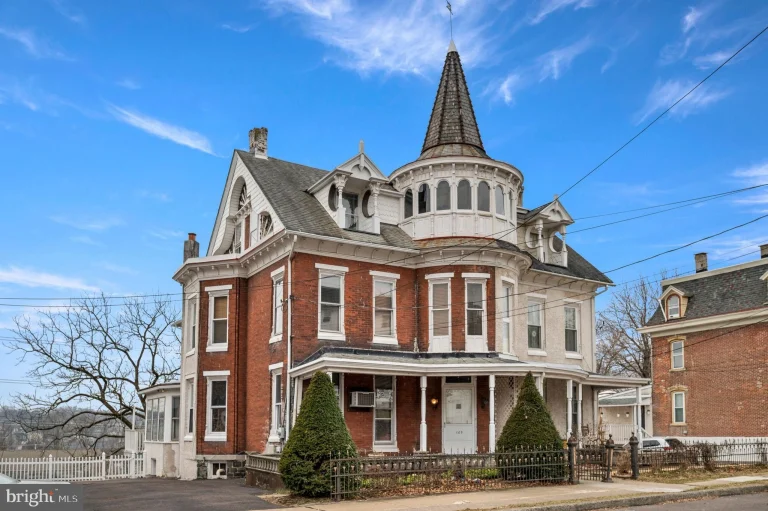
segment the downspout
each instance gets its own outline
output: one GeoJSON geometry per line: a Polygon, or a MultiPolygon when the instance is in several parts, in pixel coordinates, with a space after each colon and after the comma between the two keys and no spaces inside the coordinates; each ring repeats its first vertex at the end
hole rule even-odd
{"type": "Polygon", "coordinates": [[[292,286],[292,262],[295,256],[294,249],[299,236],[294,235],[291,244],[291,248],[289,252],[287,268],[288,286],[288,313],[287,336],[287,367],[286,372],[288,384],[285,399],[286,404],[285,409],[285,439],[287,442],[291,427],[292,408],[298,403],[292,403],[293,393],[293,388],[295,385],[295,379],[290,377],[290,371],[292,367],[292,305],[293,301],[292,286]]]}

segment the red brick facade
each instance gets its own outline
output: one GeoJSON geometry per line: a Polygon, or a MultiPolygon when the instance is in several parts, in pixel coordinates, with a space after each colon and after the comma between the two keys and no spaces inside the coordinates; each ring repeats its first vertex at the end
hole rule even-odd
{"type": "Polygon", "coordinates": [[[682,335],[653,338],[653,412],[654,434],[660,436],[768,436],[768,324],[760,323],[752,325],[708,330],[682,335]],[[683,392],[685,396],[685,424],[673,424],[672,392],[683,392]],[[684,369],[672,370],[671,345],[672,340],[684,340],[684,369]]]}

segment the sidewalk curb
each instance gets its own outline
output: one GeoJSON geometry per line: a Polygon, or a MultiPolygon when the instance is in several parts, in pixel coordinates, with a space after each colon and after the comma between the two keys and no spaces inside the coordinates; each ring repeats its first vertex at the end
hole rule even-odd
{"type": "Polygon", "coordinates": [[[542,506],[520,507],[510,507],[509,510],[542,511],[588,511],[612,508],[643,506],[680,501],[701,499],[711,497],[720,497],[751,494],[764,492],[768,492],[768,483],[744,486],[703,490],[685,491],[674,493],[668,493],[619,498],[609,500],[564,504],[554,504],[542,506]]]}

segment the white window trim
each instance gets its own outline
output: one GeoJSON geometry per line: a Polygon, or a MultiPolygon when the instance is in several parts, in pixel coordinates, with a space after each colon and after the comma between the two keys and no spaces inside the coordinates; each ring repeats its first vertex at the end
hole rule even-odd
{"type": "Polygon", "coordinates": [[[685,392],[679,391],[675,391],[677,392],[672,392],[672,397],[671,401],[672,407],[672,425],[682,425],[686,424],[686,399],[685,392]],[[679,394],[682,395],[682,399],[683,421],[681,422],[675,422],[675,412],[676,408],[675,403],[675,396],[679,394]]]}
{"type": "Polygon", "coordinates": [[[234,287],[231,285],[220,285],[216,286],[213,286],[205,287],[205,291],[209,293],[221,291],[227,291],[232,289],[234,287]]]}
{"type": "Polygon", "coordinates": [[[547,347],[545,341],[546,337],[545,333],[546,321],[545,315],[546,307],[546,296],[529,293],[526,297],[526,345],[529,355],[538,356],[546,356],[546,351],[547,347]],[[531,348],[528,336],[528,307],[530,302],[534,302],[540,304],[540,329],[541,333],[540,348],[531,348]]]}
{"type": "Polygon", "coordinates": [[[192,293],[187,300],[187,310],[194,307],[186,327],[188,340],[187,345],[194,341],[194,347],[191,348],[186,352],[185,357],[191,356],[195,354],[199,341],[199,299],[197,293],[192,293]],[[192,333],[192,325],[195,324],[195,329],[194,340],[192,333]]]}
{"type": "Polygon", "coordinates": [[[514,329],[513,312],[515,309],[516,284],[514,280],[506,277],[501,277],[501,284],[499,288],[501,291],[500,299],[506,300],[507,298],[504,294],[504,289],[507,287],[511,288],[511,292],[508,298],[509,302],[507,305],[509,309],[505,318],[502,314],[501,321],[501,336],[497,335],[497,339],[501,342],[501,350],[495,350],[507,354],[514,354],[514,329]],[[508,334],[508,344],[507,349],[505,352],[503,333],[505,329],[508,334]]]}
{"type": "Polygon", "coordinates": [[[684,352],[685,348],[685,344],[683,339],[675,339],[670,342],[670,356],[671,354],[670,362],[670,366],[672,371],[680,371],[685,369],[685,357],[684,352]],[[673,346],[673,345],[678,342],[681,344],[681,349],[682,365],[679,367],[675,367],[674,360],[675,356],[673,346]]]}
{"type": "MultiPolygon", "coordinates": [[[[397,445],[397,412],[397,377],[390,375],[379,375],[382,376],[389,376],[392,380],[393,395],[392,410],[392,417],[391,421],[392,425],[392,441],[388,442],[381,442],[377,443],[375,439],[375,429],[376,425],[375,412],[375,405],[374,405],[372,421],[372,450],[376,452],[399,452],[397,445]]],[[[374,400],[376,391],[375,382],[376,375],[372,375],[373,380],[374,400]]]]}
{"type": "Polygon", "coordinates": [[[376,274],[372,280],[373,284],[372,324],[373,326],[373,338],[372,342],[376,344],[398,345],[397,330],[397,319],[396,321],[397,311],[396,297],[397,291],[397,279],[399,279],[399,275],[388,273],[371,271],[372,276],[375,272],[376,274]],[[375,316],[376,310],[375,302],[376,292],[376,282],[388,283],[392,285],[392,336],[378,336],[375,334],[376,328],[376,320],[375,316]],[[392,275],[396,275],[393,279],[392,275]]]}
{"type": "Polygon", "coordinates": [[[196,387],[194,377],[184,379],[185,388],[184,389],[185,394],[184,407],[184,432],[183,441],[193,441],[196,429],[196,420],[197,411],[195,407],[196,387]],[[189,427],[190,423],[189,418],[189,412],[191,408],[193,412],[193,419],[191,423],[192,427],[192,432],[189,432],[189,427]],[[190,384],[191,382],[191,393],[189,392],[190,384]]]}
{"type": "Polygon", "coordinates": [[[429,347],[428,351],[432,352],[433,344],[437,338],[439,340],[444,340],[447,338],[448,344],[450,347],[452,338],[452,324],[451,313],[452,309],[451,290],[451,278],[454,273],[444,273],[442,274],[432,274],[435,275],[443,275],[444,277],[440,278],[434,278],[430,275],[426,276],[429,281],[428,300],[429,322],[429,347]],[[440,336],[436,337],[434,334],[433,315],[433,287],[438,284],[447,284],[448,288],[448,305],[447,303],[449,323],[447,336],[440,336]],[[451,277],[445,277],[449,275],[451,277]]]}
{"type": "Polygon", "coordinates": [[[371,270],[369,274],[374,277],[378,277],[382,279],[398,280],[400,277],[400,275],[395,273],[384,272],[371,270]]]}
{"type": "Polygon", "coordinates": [[[345,328],[345,274],[349,269],[345,267],[335,266],[316,263],[315,267],[319,269],[318,276],[317,322],[318,340],[346,341],[345,328]],[[321,297],[322,289],[322,279],[327,276],[340,276],[339,332],[327,331],[322,331],[321,326],[322,318],[321,313],[322,301],[321,297]]]}
{"type": "Polygon", "coordinates": [[[674,294],[666,298],[666,310],[668,319],[676,319],[681,317],[682,301],[681,296],[674,294]],[[673,297],[677,299],[678,303],[677,310],[678,312],[674,315],[670,313],[669,302],[673,297]]]}
{"type": "Polygon", "coordinates": [[[275,384],[276,376],[280,374],[281,380],[281,386],[280,390],[282,398],[283,408],[283,412],[285,405],[285,397],[282,393],[284,382],[282,381],[283,371],[283,363],[269,365],[270,379],[270,390],[270,433],[268,439],[268,443],[276,443],[281,442],[277,425],[279,417],[275,412],[276,397],[276,393],[278,389],[275,384]]]}
{"type": "Polygon", "coordinates": [[[425,279],[427,280],[440,279],[444,280],[446,279],[450,279],[454,277],[454,273],[450,272],[452,273],[438,273],[425,275],[425,279]]]}
{"type": "Polygon", "coordinates": [[[230,421],[230,413],[228,400],[230,391],[229,378],[229,370],[225,371],[207,371],[202,374],[206,377],[207,394],[206,405],[206,426],[205,430],[204,441],[211,442],[225,442],[227,439],[227,432],[230,421]],[[225,400],[226,406],[226,411],[225,432],[212,432],[212,415],[211,411],[212,381],[224,381],[227,383],[225,400]]]}
{"type": "MultiPolygon", "coordinates": [[[[281,311],[281,315],[280,326],[281,330],[278,334],[276,331],[277,326],[276,315],[276,311],[277,307],[275,301],[277,298],[275,293],[277,284],[282,282],[282,290],[284,295],[285,290],[284,273],[283,274],[284,267],[282,267],[277,270],[273,271],[271,275],[272,279],[272,298],[271,302],[272,316],[272,321],[271,336],[269,340],[269,345],[283,340],[283,323],[285,311],[284,310],[285,303],[283,302],[280,307],[281,311]]],[[[279,299],[283,300],[282,295],[279,299]]]]}
{"type": "Polygon", "coordinates": [[[465,349],[470,340],[475,342],[482,341],[484,353],[488,351],[487,334],[488,334],[487,315],[487,279],[490,278],[490,274],[472,273],[463,273],[462,276],[465,280],[464,314],[465,318],[465,349]],[[468,289],[470,284],[481,284],[482,290],[482,335],[468,335],[468,307],[469,303],[468,296],[468,289]]]}
{"type": "Polygon", "coordinates": [[[546,357],[548,353],[544,350],[540,349],[528,348],[527,353],[529,356],[533,356],[546,357]]]}
{"type": "Polygon", "coordinates": [[[565,305],[563,306],[564,328],[563,335],[565,336],[565,308],[571,308],[575,310],[576,341],[576,351],[571,351],[567,350],[567,345],[565,348],[566,358],[578,359],[582,358],[581,356],[577,357],[573,355],[580,355],[582,350],[581,333],[581,310],[579,305],[574,301],[568,299],[564,299],[565,305]]]}
{"type": "Polygon", "coordinates": [[[205,288],[209,295],[208,304],[209,311],[208,316],[208,337],[206,349],[206,352],[223,352],[228,350],[229,338],[229,324],[230,320],[229,313],[229,291],[233,287],[231,285],[227,286],[215,286],[216,289],[210,288],[205,288]],[[213,339],[214,303],[216,297],[227,297],[227,342],[214,344],[213,339]]]}

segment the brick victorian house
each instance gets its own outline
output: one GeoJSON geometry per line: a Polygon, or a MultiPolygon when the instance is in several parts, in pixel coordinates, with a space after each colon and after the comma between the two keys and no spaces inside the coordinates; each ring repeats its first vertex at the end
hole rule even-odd
{"type": "Polygon", "coordinates": [[[652,335],[653,401],[654,434],[664,436],[725,437],[739,436],[768,437],[768,245],[761,245],[761,259],[723,268],[708,270],[707,253],[695,255],[696,274],[663,280],[659,308],[640,332],[652,335]]]}
{"type": "Polygon", "coordinates": [[[206,256],[200,256],[194,234],[185,244],[185,261],[173,277],[185,291],[181,380],[182,422],[179,465],[181,478],[212,477],[248,451],[279,452],[294,423],[309,379],[317,370],[329,373],[338,391],[339,404],[357,447],[361,450],[395,452],[492,450],[525,374],[532,371],[563,437],[571,430],[593,429],[597,420],[596,393],[601,389],[644,385],[647,381],[594,374],[594,295],[612,282],[565,242],[567,226],[574,222],[558,199],[531,210],[523,207],[523,173],[513,165],[490,158],[483,148],[459,56],[451,42],[419,158],[385,175],[365,152],[361,142],[359,152],[330,172],[267,156],[267,129],[251,130],[249,151],[234,151],[206,256]]]}

